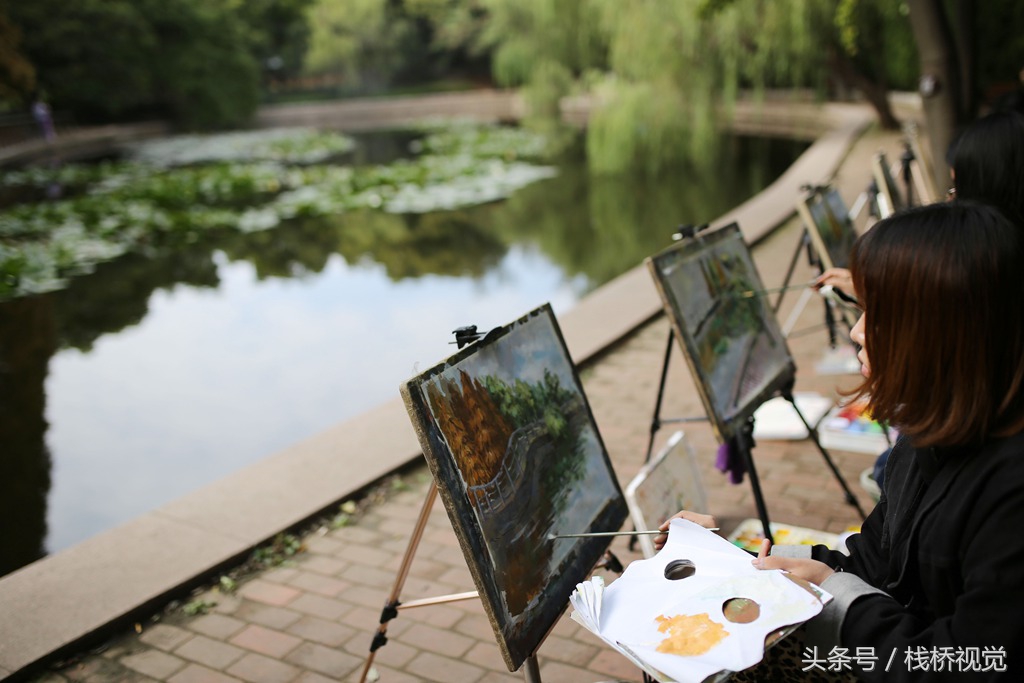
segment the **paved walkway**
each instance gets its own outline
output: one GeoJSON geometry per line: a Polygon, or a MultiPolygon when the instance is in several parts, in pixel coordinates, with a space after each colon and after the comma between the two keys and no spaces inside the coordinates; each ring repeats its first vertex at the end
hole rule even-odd
{"type": "MultiPolygon", "coordinates": [[[[301,551],[282,565],[240,577],[236,589],[206,588],[192,596],[192,604],[207,603],[209,612],[189,617],[179,604],[139,623],[132,631],[115,637],[98,651],[76,653],[65,665],[40,676],[43,681],[161,681],[187,683],[234,681],[300,683],[359,680],[380,613],[393,584],[431,480],[424,466],[413,466],[399,481],[358,502],[353,524],[334,529],[327,523],[303,535],[301,551]]],[[[419,681],[482,683],[523,679],[522,673],[508,673],[479,600],[469,600],[405,610],[388,626],[389,643],[376,653],[375,669],[384,683],[419,681]]],[[[659,316],[583,367],[581,377],[597,423],[623,487],[643,463],[668,331],[667,321],[659,316]]],[[[812,443],[761,441],[754,452],[772,520],[838,532],[859,521],[812,443]]],[[[556,683],[640,680],[638,670],[564,615],[538,653],[542,680],[556,683]]],[[[434,507],[400,597],[405,601],[471,591],[474,583],[440,501],[434,507]]],[[[757,516],[748,484],[732,485],[712,467],[716,445],[708,425],[687,425],[686,436],[697,452],[710,507],[727,533],[741,519],[757,516]]],[[[869,158],[882,147],[895,159],[899,149],[896,135],[869,132],[852,148],[834,181],[850,206],[869,181],[869,158]]],[[[814,368],[828,344],[824,330],[792,337],[790,345],[798,367],[797,389],[835,396],[837,385],[851,385],[856,376],[816,376],[814,368]]],[[[795,219],[758,244],[753,253],[766,286],[780,283],[800,238],[795,219]]],[[[662,417],[704,414],[681,355],[673,349],[662,417]]],[[[871,464],[873,456],[833,451],[835,460],[854,490],[859,473],[871,464]]],[[[797,330],[819,325],[823,317],[820,299],[805,307],[797,330]]],[[[610,548],[625,564],[639,557],[624,539],[615,539],[610,548]]],[[[792,282],[806,281],[813,275],[802,258],[792,282]]],[[[784,321],[799,297],[787,296],[779,318],[784,321]]],[[[670,424],[656,434],[661,445],[674,430],[670,424]]],[[[861,495],[862,506],[871,507],[867,495],[861,495]]]]}

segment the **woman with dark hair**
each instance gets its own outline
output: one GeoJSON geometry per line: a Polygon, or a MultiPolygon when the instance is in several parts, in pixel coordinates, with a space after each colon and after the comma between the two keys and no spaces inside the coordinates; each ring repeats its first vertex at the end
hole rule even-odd
{"type": "MultiPolygon", "coordinates": [[[[824,661],[838,653],[870,653],[877,663],[871,671],[854,661],[852,671],[862,679],[887,681],[1009,677],[1024,678],[1024,442],[1024,232],[991,207],[966,201],[918,207],[883,220],[855,242],[851,272],[864,312],[850,334],[859,346],[864,380],[855,395],[867,397],[872,414],[899,427],[900,436],[888,461],[885,490],[860,531],[847,540],[849,555],[820,546],[777,546],[769,551],[767,540],[754,564],[763,569],[780,569],[825,588],[835,598],[803,628],[804,661],[824,661]]],[[[680,513],[705,526],[716,526],[714,518],[680,513]]],[[[744,675],[772,665],[768,659],[744,675]]]]}
{"type": "Polygon", "coordinates": [[[896,665],[880,675],[887,680],[928,678],[927,672],[909,670],[905,659],[916,652],[960,654],[977,651],[1001,652],[1001,664],[1020,676],[1024,673],[1024,602],[1024,520],[1024,260],[1024,232],[992,208],[967,202],[918,208],[881,221],[855,243],[851,271],[864,312],[851,332],[865,379],[857,394],[867,397],[873,416],[897,426],[901,435],[889,459],[883,496],[857,535],[848,539],[849,556],[818,545],[798,559],[799,547],[756,560],[763,569],[783,569],[822,586],[836,597],[808,627],[808,640],[825,646],[872,647],[883,661],[896,651],[896,665]]]}
{"type": "Polygon", "coordinates": [[[979,119],[965,129],[950,149],[950,167],[957,198],[984,202],[999,208],[1013,221],[1024,227],[1024,116],[1014,111],[995,111],[979,119]]]}
{"type": "MultiPolygon", "coordinates": [[[[954,185],[949,191],[950,198],[983,202],[998,208],[1024,231],[1024,116],[1014,111],[1006,110],[994,112],[972,122],[950,146],[948,160],[954,185]]],[[[815,282],[816,289],[828,285],[856,293],[849,269],[833,268],[821,274],[815,282]]],[[[884,472],[891,449],[887,449],[877,459],[869,476],[878,490],[885,486],[884,472]]]]}

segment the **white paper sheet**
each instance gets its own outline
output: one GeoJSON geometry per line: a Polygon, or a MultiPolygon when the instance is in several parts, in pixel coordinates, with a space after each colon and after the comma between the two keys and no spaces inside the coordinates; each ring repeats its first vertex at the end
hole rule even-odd
{"type": "Polygon", "coordinates": [[[821,600],[777,570],[759,570],[752,566],[750,555],[714,533],[686,520],[676,519],[671,522],[668,543],[652,558],[632,562],[620,577],[606,587],[600,576],[579,585],[570,600],[575,610],[572,617],[618,650],[656,679],[665,683],[697,683],[720,671],[736,671],[752,666],[762,659],[766,635],[782,627],[802,623],[817,614],[831,597],[823,591],[821,600]],[[705,654],[686,656],[658,652],[657,647],[668,635],[658,631],[658,618],[702,614],[723,626],[729,634],[705,654]],[[741,624],[728,621],[723,612],[724,602],[737,597],[747,598],[757,603],[760,609],[759,617],[751,623],[741,624]],[[664,577],[665,566],[675,559],[688,559],[696,565],[696,574],[685,579],[671,580],[664,577]]]}

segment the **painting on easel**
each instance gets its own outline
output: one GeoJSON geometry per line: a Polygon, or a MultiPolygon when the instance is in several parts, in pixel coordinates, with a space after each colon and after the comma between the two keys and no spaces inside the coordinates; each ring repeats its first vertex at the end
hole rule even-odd
{"type": "Polygon", "coordinates": [[[674,333],[679,340],[711,422],[720,441],[733,437],[762,403],[780,390],[792,384],[795,374],[795,365],[772,309],[765,300],[762,282],[737,224],[733,223],[716,230],[698,233],[649,258],[646,262],[661,296],[674,333]]]}
{"type": "Polygon", "coordinates": [[[811,193],[801,202],[797,204],[797,210],[807,229],[824,271],[834,267],[848,268],[850,254],[857,235],[845,203],[835,188],[828,187],[820,193],[811,193]]]}
{"type": "Polygon", "coordinates": [[[403,384],[400,391],[510,671],[518,669],[535,652],[566,607],[576,584],[585,580],[608,547],[608,538],[551,539],[551,535],[618,530],[628,515],[626,504],[551,308],[546,304],[507,326],[496,328],[442,363],[403,384]]]}
{"type": "Polygon", "coordinates": [[[887,218],[896,212],[906,208],[902,193],[893,175],[884,150],[875,154],[872,159],[872,175],[878,190],[875,200],[876,204],[876,211],[879,218],[887,218]]]}

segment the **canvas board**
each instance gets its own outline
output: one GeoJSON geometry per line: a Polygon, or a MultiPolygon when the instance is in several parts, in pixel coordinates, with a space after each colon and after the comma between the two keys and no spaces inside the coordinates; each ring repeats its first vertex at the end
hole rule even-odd
{"type": "Polygon", "coordinates": [[[811,193],[797,204],[797,210],[810,236],[823,270],[835,267],[848,269],[850,253],[857,234],[844,201],[835,188],[830,187],[820,193],[811,193]]]}
{"type": "Polygon", "coordinates": [[[551,307],[547,303],[506,326],[499,327],[432,368],[407,381],[399,389],[510,672],[532,656],[564,610],[577,583],[586,579],[609,545],[608,537],[549,540],[548,535],[618,530],[628,515],[627,506],[551,307]]]}
{"type": "Polygon", "coordinates": [[[885,152],[877,152],[872,159],[872,175],[875,181],[878,191],[876,198],[877,206],[877,211],[879,218],[887,218],[897,211],[902,210],[905,206],[903,195],[892,173],[885,152]]]}
{"type": "MultiPolygon", "coordinates": [[[[651,461],[645,464],[626,488],[625,495],[631,518],[636,529],[641,530],[657,529],[664,521],[683,509],[703,513],[708,512],[704,487],[693,449],[682,431],[676,431],[651,461]]],[[[651,557],[656,553],[651,536],[641,535],[636,537],[645,558],[651,557]]]]}
{"type": "Polygon", "coordinates": [[[933,172],[934,168],[929,153],[921,143],[921,139],[918,127],[913,122],[904,124],[904,134],[914,159],[911,167],[913,176],[918,192],[919,204],[927,204],[939,201],[942,194],[936,186],[933,172]]]}
{"type": "Polygon", "coordinates": [[[792,386],[795,376],[795,365],[774,313],[765,297],[763,284],[738,225],[733,223],[717,229],[698,233],[645,260],[688,364],[717,437],[721,442],[735,435],[760,405],[784,388],[792,386]]]}

